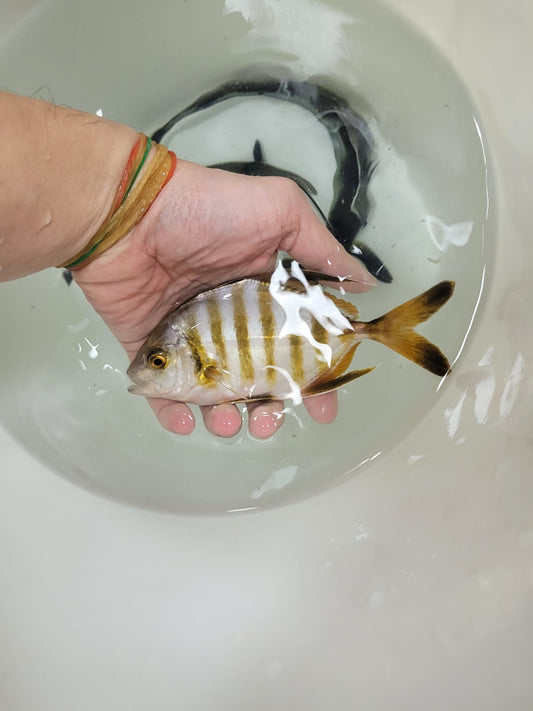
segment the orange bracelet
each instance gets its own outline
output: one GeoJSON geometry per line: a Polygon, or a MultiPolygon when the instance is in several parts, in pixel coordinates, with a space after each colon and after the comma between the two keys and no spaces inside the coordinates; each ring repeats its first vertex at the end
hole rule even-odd
{"type": "Polygon", "coordinates": [[[177,162],[177,156],[164,146],[154,143],[142,134],[131,152],[123,173],[122,178],[110,213],[100,228],[83,249],[59,267],[75,270],[87,265],[125,236],[137,225],[174,173],[177,162]],[[138,176],[153,147],[155,152],[143,173],[138,176]]]}

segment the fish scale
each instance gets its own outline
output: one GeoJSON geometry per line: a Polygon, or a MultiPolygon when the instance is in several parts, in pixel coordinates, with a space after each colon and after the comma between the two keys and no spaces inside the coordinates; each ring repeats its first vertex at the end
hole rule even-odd
{"type": "Polygon", "coordinates": [[[296,385],[304,397],[333,390],[369,372],[372,368],[347,372],[359,341],[370,339],[380,342],[434,374],[444,376],[450,367],[446,358],[436,346],[413,330],[416,325],[426,320],[448,300],[453,292],[453,282],[443,282],[371,322],[358,321],[357,310],[352,304],[310,285],[303,274],[300,281],[294,277],[280,282],[263,279],[244,279],[203,292],[171,312],[151,333],[130,366],[128,373],[135,384],[130,391],[148,396],[163,397],[204,405],[260,399],[281,399],[294,396],[296,385]],[[290,321],[297,330],[284,336],[288,302],[299,313],[301,327],[295,327],[292,311],[290,321]],[[331,359],[327,361],[322,347],[326,340],[331,352],[331,359]],[[345,325],[333,327],[338,316],[345,325]],[[283,307],[277,302],[284,293],[283,307]],[[322,311],[314,315],[317,303],[322,311]],[[312,291],[318,299],[310,301],[312,291]]]}
{"type": "MultiPolygon", "coordinates": [[[[189,336],[199,359],[206,364],[215,364],[223,371],[239,376],[243,384],[264,390],[287,383],[283,373],[268,366],[273,365],[288,373],[300,387],[311,377],[317,376],[324,365],[317,351],[302,336],[292,335],[285,339],[279,339],[277,335],[283,323],[284,315],[269,293],[268,286],[258,280],[250,283],[241,282],[207,292],[204,299],[191,303],[186,320],[188,330],[193,329],[189,336]]],[[[308,315],[303,317],[319,339],[327,340],[327,331],[313,318],[308,315]]]]}

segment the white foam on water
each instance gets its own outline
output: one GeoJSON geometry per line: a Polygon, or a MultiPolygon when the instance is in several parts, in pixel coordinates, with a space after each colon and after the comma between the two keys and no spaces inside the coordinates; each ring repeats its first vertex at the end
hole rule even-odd
{"type": "Polygon", "coordinates": [[[298,471],[298,464],[292,464],[276,470],[272,474],[264,483],[264,484],[251,493],[251,498],[255,500],[261,498],[268,490],[277,490],[282,489],[291,484],[298,471]]]}
{"type": "Polygon", "coordinates": [[[474,221],[467,221],[448,225],[438,217],[428,214],[423,219],[426,224],[430,237],[439,250],[443,252],[447,251],[450,246],[456,246],[461,247],[465,246],[470,238],[474,225],[474,221]]]}

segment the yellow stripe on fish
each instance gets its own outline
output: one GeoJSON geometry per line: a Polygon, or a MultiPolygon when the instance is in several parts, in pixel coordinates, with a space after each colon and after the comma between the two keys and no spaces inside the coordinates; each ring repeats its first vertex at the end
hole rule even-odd
{"type": "Polygon", "coordinates": [[[295,335],[289,335],[290,353],[290,367],[288,371],[295,382],[300,386],[304,383],[305,379],[304,364],[304,340],[301,336],[295,335]]]}
{"type": "Polygon", "coordinates": [[[238,348],[241,376],[245,381],[253,381],[255,372],[248,327],[248,318],[247,305],[244,293],[244,287],[242,283],[236,284],[232,294],[233,298],[234,326],[238,348]]]}
{"type": "MultiPolygon", "coordinates": [[[[275,360],[276,319],[272,306],[272,297],[268,289],[262,288],[258,282],[257,294],[259,311],[264,344],[265,362],[265,367],[269,365],[275,365],[275,360]]],[[[267,367],[266,375],[267,381],[271,385],[275,383],[279,374],[273,369],[267,367]]]]}
{"type": "Polygon", "coordinates": [[[219,366],[223,371],[227,369],[228,364],[227,355],[226,341],[224,333],[222,312],[221,311],[219,302],[215,299],[210,299],[206,302],[208,313],[211,339],[215,347],[216,356],[216,360],[219,366]]]}
{"type": "Polygon", "coordinates": [[[191,354],[193,358],[196,372],[200,374],[207,361],[207,354],[203,344],[201,334],[199,329],[200,325],[198,318],[197,309],[193,307],[187,314],[185,331],[187,335],[187,339],[191,349],[191,354]]]}

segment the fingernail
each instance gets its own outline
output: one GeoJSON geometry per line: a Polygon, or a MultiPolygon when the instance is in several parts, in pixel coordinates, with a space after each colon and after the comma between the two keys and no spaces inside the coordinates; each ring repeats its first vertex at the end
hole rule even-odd
{"type": "Polygon", "coordinates": [[[251,420],[253,435],[258,438],[266,438],[273,435],[275,433],[282,422],[283,418],[277,413],[273,413],[268,411],[258,411],[252,415],[251,420]]]}

